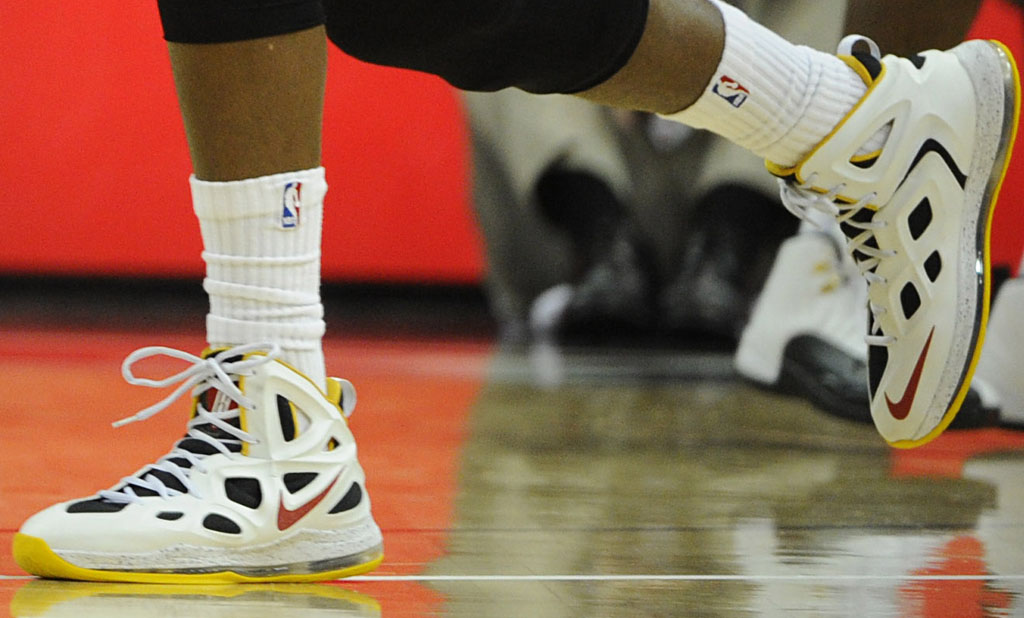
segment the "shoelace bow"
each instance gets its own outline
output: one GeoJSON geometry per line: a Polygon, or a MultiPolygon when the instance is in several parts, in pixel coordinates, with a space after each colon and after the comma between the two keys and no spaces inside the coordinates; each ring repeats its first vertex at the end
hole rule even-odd
{"type": "Polygon", "coordinates": [[[251,375],[254,368],[272,361],[280,355],[280,348],[275,344],[258,343],[238,346],[219,352],[205,359],[182,351],[160,346],[144,347],[130,354],[122,363],[122,374],[129,384],[160,388],[178,384],[177,388],[163,399],[131,416],[115,422],[115,427],[147,419],[162,411],[189,390],[193,398],[211,388],[217,391],[218,410],[207,410],[201,396],[197,400],[195,417],[188,422],[186,436],[167,454],[135,475],[122,478],[117,489],[100,491],[100,498],[117,503],[131,503],[141,499],[133,488],[139,488],[164,498],[187,493],[202,497],[190,478],[190,469],[206,471],[202,461],[207,455],[185,448],[187,442],[196,440],[225,455],[233,456],[232,445],[239,447],[242,443],[257,444],[253,436],[228,422],[240,416],[240,408],[252,409],[255,405],[236,385],[231,376],[251,375]],[[132,367],[136,362],[155,356],[165,356],[193,363],[187,369],[162,379],[141,378],[133,374],[132,367]],[[185,491],[170,487],[160,478],[159,472],[166,473],[178,481],[185,491]],[[224,404],[223,396],[236,403],[236,407],[224,404]],[[258,351],[265,353],[245,359],[245,355],[258,351]]]}
{"type": "MultiPolygon", "coordinates": [[[[809,213],[812,208],[830,215],[841,225],[860,230],[859,234],[854,235],[847,233],[847,250],[853,257],[862,275],[872,287],[885,286],[888,280],[877,274],[876,269],[882,260],[896,256],[897,252],[890,250],[883,250],[868,244],[874,237],[875,231],[887,227],[887,222],[870,220],[862,221],[856,216],[877,198],[877,193],[870,193],[851,203],[837,199],[847,186],[842,183],[822,193],[816,186],[817,174],[813,173],[803,183],[795,184],[778,178],[782,202],[792,214],[817,226],[819,225],[809,213]]],[[[852,55],[855,44],[863,42],[867,45],[872,56],[881,58],[879,47],[870,39],[859,35],[849,35],[840,42],[837,50],[840,55],[852,55]]],[[[872,315],[872,322],[869,333],[880,332],[880,317],[887,312],[886,307],[869,301],[869,308],[872,315]]],[[[864,338],[868,345],[887,346],[895,341],[894,336],[869,334],[864,338]]]]}

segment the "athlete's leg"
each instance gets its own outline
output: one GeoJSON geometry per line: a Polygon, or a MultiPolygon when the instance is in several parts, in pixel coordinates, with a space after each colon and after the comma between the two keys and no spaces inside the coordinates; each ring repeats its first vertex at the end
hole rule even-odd
{"type": "MultiPolygon", "coordinates": [[[[566,63],[553,30],[575,41],[577,32],[601,32],[601,18],[616,10],[623,32],[632,35],[641,3],[610,3],[593,12],[592,3],[564,2],[572,18],[539,21],[541,10],[528,0],[509,4],[508,11],[483,12],[482,28],[465,30],[469,35],[441,38],[440,55],[426,54],[414,59],[413,49],[389,39],[387,1],[331,3],[346,18],[327,21],[333,41],[365,58],[435,72],[462,88],[517,86],[531,91],[575,93],[595,101],[668,113],[681,122],[713,131],[772,161],[771,170],[786,182],[783,200],[796,212],[823,208],[842,222],[851,250],[870,285],[869,378],[873,418],[886,440],[901,446],[915,446],[936,437],[952,420],[967,394],[983,337],[988,305],[988,228],[1017,119],[1017,76],[1005,48],[988,42],[971,42],[949,52],[928,53],[905,60],[890,56],[882,59],[876,47],[855,51],[853,40],[841,44],[842,59],[792,44],[748,19],[742,12],[717,0],[651,0],[637,45],[617,69],[613,63],[624,55],[603,53],[624,48],[625,35],[575,50],[566,63]],[[542,61],[544,54],[559,59],[559,71],[550,72],[542,61]],[[454,48],[476,52],[460,55],[453,66],[447,53],[454,48]],[[495,78],[481,82],[479,74],[500,65],[495,78]],[[501,54],[514,59],[511,67],[490,62],[501,54]],[[588,65],[590,58],[603,58],[604,66],[588,65]],[[987,274],[978,278],[979,259],[987,274]]],[[[421,31],[410,41],[430,40],[421,31]]],[[[440,22],[460,19],[458,10],[440,22]]]]}
{"type": "MultiPolygon", "coordinates": [[[[1018,98],[1017,74],[1006,49],[985,40],[963,44],[948,52],[931,52],[904,59],[855,48],[856,40],[846,40],[839,46],[845,62],[862,78],[868,93],[807,151],[792,162],[768,166],[784,183],[783,197],[792,210],[822,209],[841,221],[851,251],[869,285],[870,322],[868,366],[872,416],[882,435],[895,446],[915,446],[933,439],[950,424],[968,393],[985,329],[989,289],[988,262],[991,216],[1016,127],[1018,98]]],[[[748,133],[742,133],[742,117],[722,101],[737,109],[758,101],[792,97],[793,91],[771,87],[779,82],[762,77],[776,63],[763,61],[765,38],[736,11],[722,5],[727,35],[722,64],[708,88],[696,103],[674,117],[686,123],[708,128],[762,153],[758,138],[774,121],[750,123],[748,133]],[[747,35],[762,39],[759,45],[744,44],[747,35]]],[[[801,114],[799,123],[824,111],[815,92],[801,114]]],[[[771,148],[768,158],[778,162],[799,151],[771,148]]]]}
{"type": "MultiPolygon", "coordinates": [[[[850,250],[869,284],[868,370],[872,417],[884,438],[900,447],[916,446],[935,438],[950,424],[968,393],[986,327],[989,290],[988,260],[991,217],[1016,129],[1019,88],[1017,73],[1006,48],[986,41],[968,42],[948,52],[923,53],[911,59],[881,58],[877,48],[860,49],[852,38],[839,45],[843,60],[792,45],[756,24],[735,8],[713,0],[722,13],[726,35],[721,58],[699,97],[672,117],[689,125],[709,129],[770,160],[769,168],[784,182],[783,199],[795,213],[817,208],[836,216],[849,240],[850,250]]],[[[706,69],[696,58],[666,57],[656,50],[650,62],[643,49],[662,50],[659,23],[678,38],[710,27],[697,18],[674,23],[656,10],[686,4],[654,0],[643,37],[631,61],[611,79],[580,94],[602,101],[667,109],[672,101],[646,80],[706,69]],[[635,91],[658,94],[654,100],[633,95],[635,91]]],[[[688,105],[683,96],[674,102],[688,105]]]]}
{"type": "MultiPolygon", "coordinates": [[[[907,446],[932,439],[951,421],[966,391],[981,342],[987,299],[987,276],[979,285],[976,264],[987,255],[989,208],[1016,120],[1014,74],[1000,48],[984,42],[908,60],[862,56],[844,61],[791,45],[724,4],[702,0],[653,0],[649,13],[645,3],[538,2],[501,5],[527,8],[522,13],[498,13],[497,39],[487,27],[469,37],[493,55],[480,58],[440,50],[450,62],[434,71],[455,82],[479,76],[494,56],[535,61],[490,82],[545,91],[582,92],[591,100],[677,114],[678,120],[714,131],[774,161],[773,171],[786,179],[792,208],[823,207],[840,217],[871,288],[872,408],[885,438],[907,446]],[[569,62],[546,44],[575,31],[592,46],[575,47],[569,62]],[[529,9],[571,8],[563,21],[549,21],[529,9]],[[494,41],[532,48],[532,54],[520,57],[494,41]],[[591,18],[607,28],[591,28],[591,18]]],[[[318,278],[319,210],[326,186],[320,169],[273,169],[291,163],[290,154],[268,166],[224,164],[223,177],[217,159],[240,148],[211,146],[202,124],[203,108],[188,108],[192,84],[218,87],[216,75],[202,77],[202,50],[179,49],[174,52],[186,116],[194,131],[192,149],[215,180],[194,182],[196,207],[203,229],[211,295],[210,342],[232,347],[194,362],[193,368],[174,377],[198,388],[188,435],[169,456],[95,497],[51,507],[27,521],[15,541],[15,559],[32,573],[70,578],[164,581],[237,581],[240,577],[312,579],[342,576],[371,569],[380,559],[380,534],[370,517],[354,447],[340,410],[350,410],[354,395],[343,382],[310,379],[274,358],[281,346],[292,363],[313,374],[323,328],[318,295],[307,290],[318,278]],[[284,458],[294,463],[292,482],[273,463],[284,458]],[[245,341],[269,341],[269,346],[232,346],[245,341]],[[230,479],[219,468],[231,463],[230,479]]],[[[269,58],[271,78],[282,60],[317,63],[318,42],[297,35],[315,23],[276,31],[234,32],[232,40],[268,39],[238,46],[241,63],[269,58]],[[289,53],[270,57],[280,42],[289,53]]],[[[249,10],[261,19],[227,19],[228,25],[281,25],[281,19],[263,19],[277,8],[310,3],[281,1],[272,3],[188,2],[170,12],[209,34],[208,13],[249,10]]],[[[348,25],[394,46],[397,32],[373,31],[371,20],[348,25]]],[[[279,85],[258,79],[232,97],[278,92],[279,85]]],[[[334,2],[378,11],[384,0],[334,2]]],[[[310,105],[318,105],[319,78],[308,80],[310,105]]],[[[256,135],[288,139],[289,132],[263,127],[256,135]]],[[[163,409],[166,400],[132,418],[144,418],[163,409]]],[[[430,39],[429,22],[411,44],[430,39]]],[[[165,352],[149,348],[128,360],[165,352]]],[[[222,109],[247,112],[228,100],[222,109]]],[[[295,165],[316,164],[298,155],[295,165]]],[[[244,68],[213,63],[230,72],[244,68]]]]}
{"type": "Polygon", "coordinates": [[[322,114],[326,73],[326,41],[322,25],[304,30],[251,40],[211,43],[167,42],[195,176],[203,181],[229,181],[318,167],[321,159],[322,114]]]}
{"type": "Polygon", "coordinates": [[[170,41],[168,45],[194,169],[193,195],[203,237],[207,267],[205,286],[212,300],[207,332],[210,344],[220,346],[266,340],[283,346],[286,358],[322,386],[325,375],[320,341],[324,330],[319,293],[319,262],[323,197],[326,187],[320,165],[323,99],[326,74],[326,44],[322,25],[307,29],[249,40],[207,43],[170,41]]]}
{"type": "Polygon", "coordinates": [[[692,105],[705,89],[721,60],[725,39],[725,29],[720,11],[712,4],[703,0],[651,0],[643,35],[628,63],[607,81],[576,94],[595,102],[616,106],[661,113],[672,113],[692,105]]]}
{"type": "Polygon", "coordinates": [[[845,63],[831,55],[795,45],[750,21],[738,10],[710,0],[626,0],[597,4],[583,0],[553,3],[546,0],[411,3],[398,0],[330,0],[326,3],[328,36],[344,50],[367,61],[432,72],[465,90],[493,90],[513,86],[535,93],[570,93],[604,104],[663,113],[695,107],[684,122],[716,131],[758,154],[779,162],[794,163],[827,135],[864,94],[865,84],[845,63]],[[709,98],[702,96],[716,73],[724,70],[743,87],[759,91],[748,103],[727,114],[709,98]],[[728,30],[722,13],[733,16],[728,30]]]}
{"type": "Polygon", "coordinates": [[[326,189],[320,154],[326,47],[319,1],[239,2],[161,0],[161,9],[195,173],[190,182],[203,240],[211,307],[206,330],[211,349],[199,357],[163,348],[145,348],[128,357],[124,370],[130,382],[149,386],[182,382],[171,397],[125,420],[144,420],[190,389],[195,394],[187,435],[163,458],[93,497],[52,506],[28,520],[15,539],[14,556],[27,571],[43,576],[106,581],[182,582],[299,581],[344,577],[372,569],[381,561],[381,535],[371,515],[363,475],[345,418],[355,405],[355,392],[346,381],[325,378],[321,339],[324,329],[319,293],[319,260],[323,199],[326,189]],[[131,371],[134,361],[163,353],[193,364],[187,371],[158,382],[136,378],[131,371]]]}
{"type": "MultiPolygon", "coordinates": [[[[867,293],[862,278],[843,275],[856,269],[851,258],[833,252],[826,230],[838,232],[838,227],[822,219],[811,226],[805,223],[800,234],[784,243],[741,338],[734,361],[738,372],[745,378],[766,387],[796,393],[816,403],[825,412],[863,422],[871,422],[870,410],[864,397],[867,351],[863,341],[863,327],[868,315],[866,301],[849,301],[867,293]],[[832,277],[833,283],[826,285],[815,284],[832,277]]],[[[818,25],[818,36],[839,38],[837,32],[827,35],[831,21],[846,31],[867,35],[888,52],[898,55],[912,55],[924,49],[944,49],[961,43],[975,17],[981,0],[941,0],[937,2],[914,0],[848,0],[846,15],[836,13],[834,5],[821,4],[822,15],[811,15],[804,6],[797,15],[778,10],[778,2],[773,0],[770,14],[774,24],[811,23],[818,25]]],[[[971,428],[998,423],[997,416],[982,394],[985,390],[976,380],[951,428],[971,428]]],[[[977,373],[993,365],[986,363],[991,345],[987,344],[977,373]]]]}

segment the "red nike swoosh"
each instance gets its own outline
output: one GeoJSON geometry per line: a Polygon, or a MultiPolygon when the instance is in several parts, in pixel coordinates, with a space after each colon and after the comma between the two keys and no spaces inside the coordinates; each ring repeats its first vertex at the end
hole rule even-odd
{"type": "Polygon", "coordinates": [[[933,326],[931,331],[912,373],[910,379],[902,397],[897,403],[890,400],[888,394],[885,395],[886,402],[889,410],[892,417],[898,420],[903,420],[909,415],[918,387],[925,360],[927,356],[934,333],[935,327],[933,326]]]}
{"type": "Polygon", "coordinates": [[[285,507],[283,500],[283,494],[280,499],[277,525],[279,530],[283,531],[291,527],[321,502],[336,484],[344,470],[344,468],[327,488],[310,500],[293,510],[285,507]]]}

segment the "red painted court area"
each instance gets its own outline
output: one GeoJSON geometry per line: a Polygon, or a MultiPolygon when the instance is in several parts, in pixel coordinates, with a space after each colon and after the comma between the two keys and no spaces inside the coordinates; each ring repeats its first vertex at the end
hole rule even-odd
{"type": "MultiPolygon", "coordinates": [[[[829,418],[802,401],[754,390],[724,374],[713,380],[686,378],[687,367],[707,360],[707,353],[565,353],[566,382],[540,379],[551,357],[538,366],[529,350],[497,350],[489,344],[392,337],[328,340],[327,366],[355,382],[360,398],[352,423],[386,549],[385,564],[368,576],[320,585],[163,586],[46,581],[27,579],[10,558],[9,541],[26,516],[51,503],[90,494],[165,453],[184,427],[188,407],[184,401],[149,420],[114,430],[109,424],[162,397],[159,391],[123,384],[117,366],[136,347],[159,343],[191,350],[204,346],[199,333],[22,329],[0,335],[0,425],[0,616],[239,616],[266,613],[291,618],[323,610],[333,616],[366,617],[558,615],[776,615],[780,607],[816,615],[843,615],[855,598],[862,615],[928,617],[1015,615],[1024,607],[1024,490],[1024,433],[998,429],[951,432],[919,450],[891,451],[869,427],[829,418]]],[[[166,368],[157,363],[139,368],[160,375],[166,368]]]]}

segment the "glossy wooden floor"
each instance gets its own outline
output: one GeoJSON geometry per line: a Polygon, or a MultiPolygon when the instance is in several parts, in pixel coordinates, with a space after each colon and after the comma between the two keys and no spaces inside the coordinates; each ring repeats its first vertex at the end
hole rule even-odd
{"type": "Polygon", "coordinates": [[[450,342],[428,339],[330,339],[327,344],[328,366],[356,382],[360,400],[353,422],[387,552],[385,564],[373,575],[333,584],[202,587],[107,585],[33,580],[20,572],[9,555],[10,538],[25,517],[51,502],[94,492],[165,452],[182,430],[185,404],[145,422],[114,430],[109,423],[153,402],[156,391],[124,385],[119,376],[120,359],[137,347],[158,343],[195,351],[204,345],[199,333],[16,328],[0,333],[0,616],[262,617],[356,616],[577,617],[636,616],[1024,616],[1024,435],[996,429],[952,434],[911,453],[888,450],[870,428],[828,418],[799,401],[760,392],[731,378],[727,354],[650,351],[567,354],[551,349],[507,352],[485,340],[450,342]]]}

